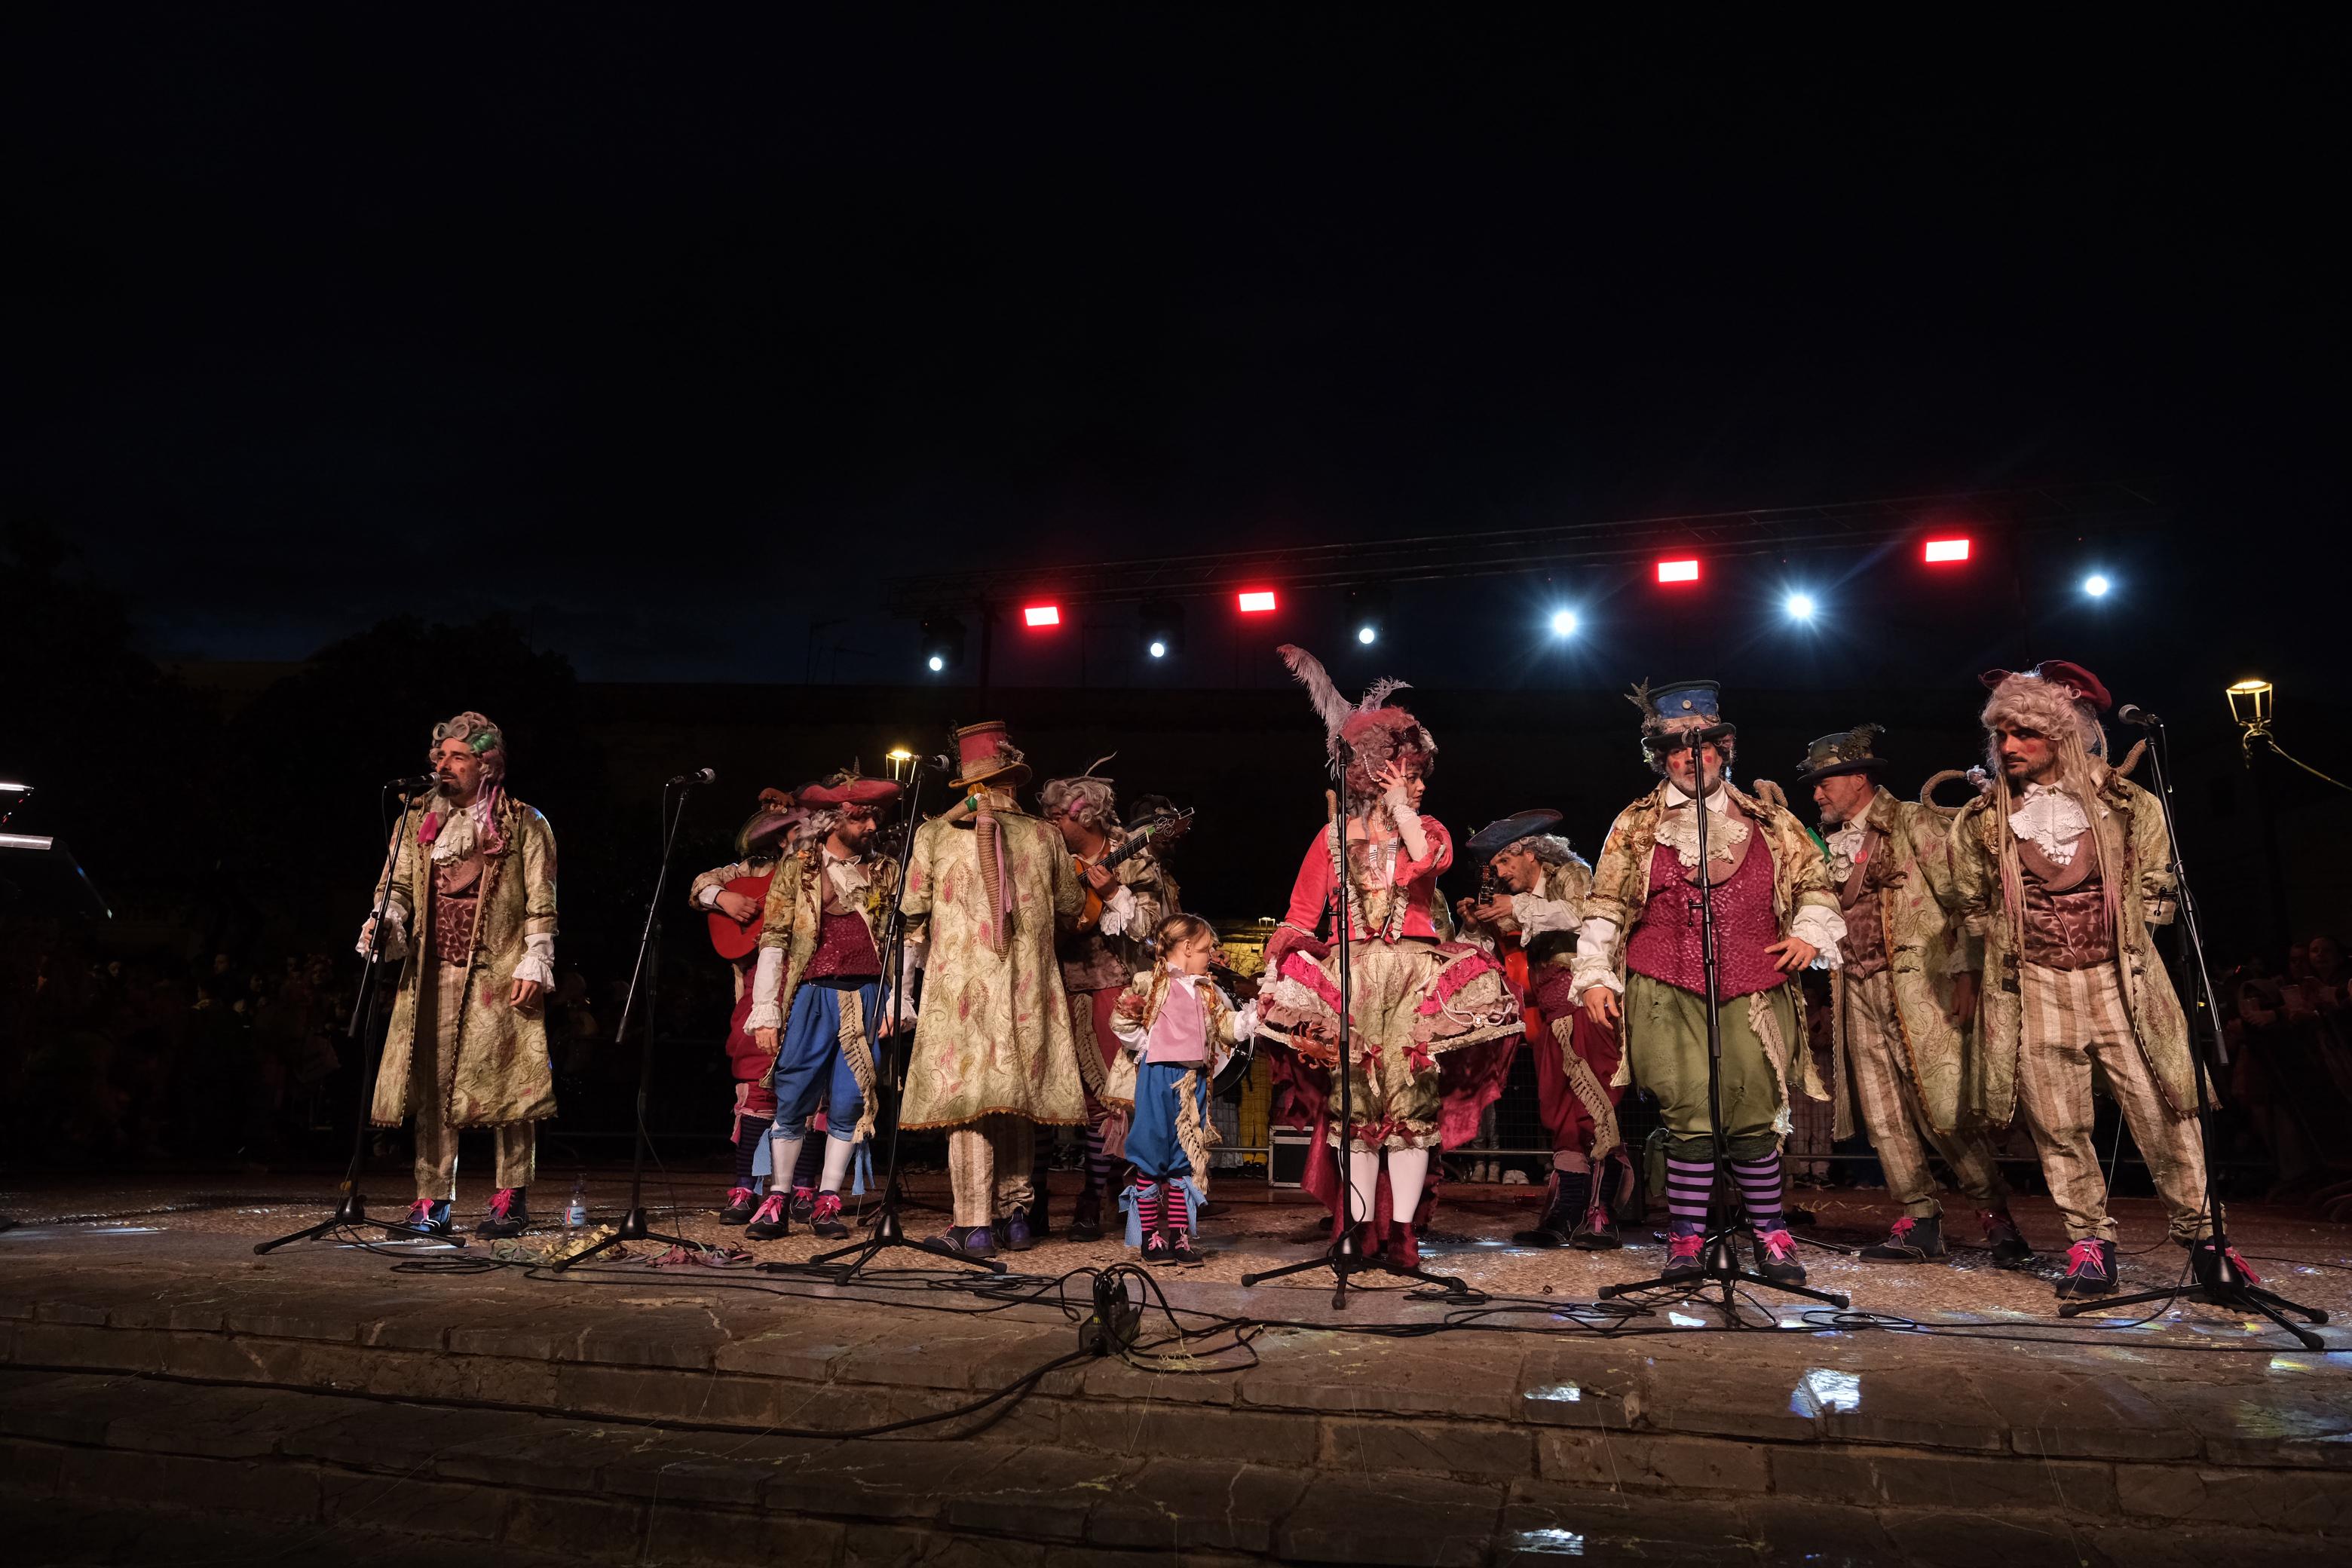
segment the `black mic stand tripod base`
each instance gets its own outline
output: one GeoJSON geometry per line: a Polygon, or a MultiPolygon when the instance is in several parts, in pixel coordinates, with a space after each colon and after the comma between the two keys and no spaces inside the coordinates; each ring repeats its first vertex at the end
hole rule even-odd
{"type": "MultiPolygon", "coordinates": [[[[2211,1247],[2212,1274],[2190,1285],[2065,1302],[2057,1309],[2060,1318],[2175,1300],[2218,1307],[2238,1313],[2258,1312],[2296,1339],[2308,1351],[2325,1350],[2324,1339],[2288,1319],[2291,1312],[2317,1326],[2328,1323],[2327,1313],[2293,1301],[2248,1279],[2231,1251],[2219,1192],[2206,1063],[2200,1058],[2194,1063],[2199,1129],[2206,1174],[2205,1212],[2211,1221],[2210,1237],[2191,1246],[2211,1247]]],[[[2155,714],[2144,714],[2141,721],[2151,733],[2148,748],[2154,790],[2171,844],[2171,865],[2186,960],[2200,988],[2212,1049],[2221,1068],[2228,1068],[2227,1047],[2219,1031],[2220,1013],[2202,939],[2200,914],[2187,876],[2172,806],[2168,737],[2155,714]]]]}
{"type": "MultiPolygon", "coordinates": [[[[640,1081],[636,1098],[632,1183],[629,1206],[613,1234],[552,1264],[553,1270],[562,1272],[631,1241],[648,1240],[699,1250],[707,1245],[692,1238],[652,1230],[642,1197],[645,1160],[649,1139],[646,1119],[654,1057],[656,1030],[651,1005],[641,1036],[640,1081]]],[[[663,809],[667,819],[662,858],[614,1040],[623,1040],[657,933],[677,834],[684,816],[687,794],[698,780],[698,775],[685,775],[664,785],[663,809]],[[681,790],[675,813],[669,811],[668,790],[673,784],[681,790]]]]}
{"type": "Polygon", "coordinates": [[[393,875],[402,836],[408,831],[408,808],[404,801],[397,829],[392,835],[383,872],[381,889],[371,924],[362,981],[347,1037],[358,1071],[352,1147],[338,1206],[328,1218],[297,1231],[254,1246],[257,1256],[294,1242],[320,1238],[348,1228],[367,1226],[402,1237],[464,1247],[467,1238],[455,1233],[438,1234],[401,1223],[369,1217],[360,1186],[369,1126],[369,1110],[381,1058],[369,1050],[383,960],[380,945],[390,899],[393,875]]]}

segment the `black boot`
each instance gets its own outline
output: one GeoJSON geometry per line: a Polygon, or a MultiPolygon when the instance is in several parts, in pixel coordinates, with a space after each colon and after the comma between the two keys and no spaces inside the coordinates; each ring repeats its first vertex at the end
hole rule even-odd
{"type": "Polygon", "coordinates": [[[484,1219],[476,1227],[475,1234],[478,1237],[497,1238],[513,1237],[521,1235],[530,1226],[525,1190],[519,1187],[499,1190],[491,1199],[484,1219]]]}
{"type": "Polygon", "coordinates": [[[2071,1245],[2066,1275],[2055,1284],[2055,1294],[2062,1299],[2090,1298],[2116,1293],[2117,1287],[2114,1243],[2088,1237],[2071,1245]]]}
{"type": "Polygon", "coordinates": [[[2011,1215],[2004,1209],[1983,1211],[1980,1215],[1992,1260],[1996,1266],[2005,1268],[2020,1268],[2032,1262],[2034,1257],[2033,1250],[2011,1215]]]}
{"type": "Polygon", "coordinates": [[[1591,1172],[1555,1170],[1548,1202],[1534,1228],[1515,1233],[1514,1245],[1539,1248],[1555,1248],[1569,1246],[1590,1200],[1591,1178],[1591,1172]]]}
{"type": "Polygon", "coordinates": [[[1863,1249],[1858,1256],[1864,1260],[1874,1262],[1913,1263],[1946,1256],[1946,1249],[1940,1232],[1940,1215],[1914,1216],[1906,1215],[1895,1220],[1887,1238],[1863,1249]]]}
{"type": "Polygon", "coordinates": [[[1604,1162],[1598,1176],[1598,1191],[1592,1205],[1579,1215],[1570,1245],[1582,1250],[1611,1250],[1622,1247],[1614,1213],[1626,1173],[1626,1166],[1614,1159],[1604,1162]]]}
{"type": "Polygon", "coordinates": [[[1099,1189],[1088,1188],[1082,1191],[1076,1199],[1067,1234],[1071,1240],[1084,1242],[1100,1240],[1103,1235],[1101,1217],[1102,1197],[1099,1189]]]}

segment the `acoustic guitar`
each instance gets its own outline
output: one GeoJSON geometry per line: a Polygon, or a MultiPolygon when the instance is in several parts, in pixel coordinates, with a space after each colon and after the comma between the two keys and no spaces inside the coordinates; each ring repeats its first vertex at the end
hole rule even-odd
{"type": "MultiPolygon", "coordinates": [[[[761,921],[756,917],[747,924],[741,924],[716,908],[708,913],[709,937],[718,955],[730,963],[740,963],[756,952],[761,931],[761,921]]],[[[724,884],[723,891],[739,894],[763,905],[773,872],[765,874],[738,878],[724,884]]]]}
{"type": "MultiPolygon", "coordinates": [[[[1149,819],[1129,831],[1124,842],[1093,863],[1076,856],[1072,857],[1084,886],[1085,873],[1095,866],[1111,871],[1143,848],[1156,836],[1171,837],[1187,827],[1195,812],[1189,807],[1149,819]]],[[[1092,931],[1098,925],[1105,906],[1101,896],[1089,885],[1085,885],[1085,904],[1080,916],[1078,930],[1092,931]]]]}

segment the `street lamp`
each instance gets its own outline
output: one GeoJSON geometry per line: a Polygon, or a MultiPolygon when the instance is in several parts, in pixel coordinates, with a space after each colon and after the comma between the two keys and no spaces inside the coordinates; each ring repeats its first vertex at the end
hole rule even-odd
{"type": "Polygon", "coordinates": [[[890,776],[894,782],[904,783],[910,775],[915,754],[902,747],[895,747],[886,753],[886,759],[889,765],[890,776]]]}
{"type": "Polygon", "coordinates": [[[2233,721],[2242,730],[2242,746],[2250,752],[2252,742],[2258,737],[2266,738],[2273,715],[2274,689],[2272,683],[2260,678],[2249,678],[2231,684],[2225,692],[2233,721]]]}

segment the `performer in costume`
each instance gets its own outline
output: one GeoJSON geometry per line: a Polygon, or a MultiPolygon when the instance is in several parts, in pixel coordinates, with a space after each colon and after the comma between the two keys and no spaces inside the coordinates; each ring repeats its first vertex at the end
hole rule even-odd
{"type": "Polygon", "coordinates": [[[962,803],[917,829],[901,906],[926,960],[923,1001],[910,1058],[900,1122],[905,1131],[947,1128],[955,1224],[941,1241],[979,1258],[993,1254],[992,1223],[1003,1218],[1008,1247],[1028,1247],[1035,1125],[1081,1125],[1087,1114],[1078,1051],[1055,948],[1056,931],[1073,929],[1083,908],[1083,886],[1058,830],[1020,809],[1013,792],[1031,773],[1000,721],[957,731],[962,803]]]}
{"type": "Polygon", "coordinates": [[[1192,1244],[1195,1194],[1205,1197],[1210,1179],[1209,1149],[1219,1140],[1209,1115],[1212,1085],[1234,1047],[1256,1029],[1256,1004],[1235,1006],[1207,975],[1219,946],[1213,927],[1198,916],[1177,914],[1156,924],[1152,969],[1134,975],[1115,1002],[1114,1025],[1124,1049],[1110,1070],[1105,1097],[1132,1115],[1126,1148],[1137,1169],[1141,1208],[1141,1255],[1147,1263],[1196,1264],[1202,1259],[1192,1244]]]}
{"type": "Polygon", "coordinates": [[[2105,688],[2081,666],[2051,659],[2026,672],[1993,671],[1983,678],[1992,695],[1983,710],[1990,771],[1984,794],[1952,819],[1949,839],[1960,909],[1969,931],[1984,942],[1984,982],[1963,1091],[1969,1107],[1996,1128],[2022,1112],[2072,1244],[2059,1297],[2097,1297],[2116,1290],[2115,1233],[2093,1138],[2093,1067],[2100,1068],[2168,1213],[2170,1236],[2188,1247],[2200,1279],[2215,1274],[2196,1112],[2196,1064],[2183,1012],[2149,930],[2175,916],[2169,841],[2159,804],[2110,766],[2098,714],[2110,705],[2105,688]]]}
{"type": "Polygon", "coordinates": [[[1845,929],[1832,981],[1832,1025],[1853,1077],[1863,1121],[1893,1197],[1905,1207],[1885,1239],[1860,1252],[1866,1261],[1913,1262],[1946,1256],[1939,1203],[1927,1157],[1930,1146],[1945,1159],[1966,1199],[1979,1211],[1995,1263],[2012,1268],[2031,1260],[2032,1251],[2008,1210],[2008,1186],[1981,1130],[1964,1125],[1959,1092],[1968,1016],[1959,1009],[1975,993],[1982,950],[1953,911],[1957,900],[1946,820],[1929,805],[1899,800],[1878,781],[1886,764],[1874,751],[1881,726],[1866,724],[1812,742],[1797,783],[1814,795],[1831,854],[1831,874],[1845,929]]]}
{"type": "Polygon", "coordinates": [[[894,1026],[880,989],[882,931],[890,901],[898,893],[897,864],[870,853],[880,811],[899,796],[900,785],[844,771],[802,792],[799,802],[814,813],[770,881],[746,1026],[772,1062],[775,1112],[771,1135],[772,1188],[746,1228],[747,1238],[766,1240],[790,1234],[785,1174],[793,1171],[818,1100],[825,1103],[827,1126],[823,1168],[809,1225],[818,1237],[845,1237],[840,1191],[856,1146],[872,1131],[877,1100],[868,1032],[886,1037],[894,1026]]]}
{"type": "MultiPolygon", "coordinates": [[[[749,1223],[757,1205],[756,1153],[773,1122],[775,1107],[771,1071],[774,1053],[761,1049],[745,1025],[752,1001],[750,982],[758,957],[756,936],[748,952],[729,962],[734,997],[725,1044],[734,1085],[731,1133],[736,1152],[733,1179],[719,1217],[731,1226],[749,1223]]],[[[735,837],[736,859],[701,873],[690,886],[688,898],[693,909],[730,919],[738,927],[753,928],[761,921],[765,900],[745,891],[731,890],[729,884],[769,879],[772,875],[791,830],[808,816],[786,791],[762,790],[758,809],[735,837]]],[[[772,1184],[786,1185],[786,1173],[775,1173],[772,1184]]]]}
{"type": "MultiPolygon", "coordinates": [[[[1523,1021],[1500,964],[1478,946],[1445,940],[1452,921],[1435,882],[1453,859],[1452,840],[1441,823],[1419,811],[1436,742],[1411,712],[1383,703],[1402,683],[1381,680],[1355,706],[1338,694],[1320,663],[1297,647],[1283,646],[1282,658],[1314,699],[1344,794],[1342,822],[1319,832],[1302,860],[1286,918],[1266,944],[1261,1033],[1289,1047],[1276,1062],[1293,1101],[1336,1149],[1344,1131],[1329,1125],[1330,1070],[1348,1071],[1352,1124],[1344,1130],[1349,1205],[1360,1233],[1339,1237],[1345,1247],[1368,1242],[1398,1266],[1418,1266],[1418,1238],[1431,1202],[1430,1150],[1454,1147],[1475,1134],[1481,1111],[1499,1095],[1523,1021]],[[1339,960],[1333,944],[1317,935],[1326,908],[1349,921],[1352,1022],[1349,1060],[1338,1063],[1339,960]]],[[[1342,1194],[1334,1167],[1310,1160],[1309,1185],[1339,1219],[1342,1194]]]]}
{"type": "MultiPolygon", "coordinates": [[[[1619,1026],[1625,1052],[1619,1082],[1638,1081],[1658,1099],[1665,1130],[1670,1242],[1665,1279],[1698,1276],[1714,1163],[1696,821],[1701,798],[1709,814],[1707,880],[1715,916],[1721,1042],[1720,1097],[1728,1156],[1754,1239],[1759,1272],[1790,1285],[1805,1279],[1783,1218],[1782,1140],[1791,1127],[1790,1093],[1832,1099],[1808,1048],[1799,973],[1820,956],[1833,963],[1843,927],[1822,850],[1766,782],[1751,795],[1728,782],[1736,733],[1722,719],[1714,681],[1634,688],[1645,760],[1663,777],[1657,787],[1619,815],[1603,844],[1578,939],[1574,984],[1589,1018],[1619,1026]]],[[[1832,1058],[1838,1137],[1845,1134],[1842,1070],[1832,1058]]]]}
{"type": "Polygon", "coordinates": [[[1462,914],[1501,950],[1506,969],[1526,994],[1525,1033],[1533,1049],[1540,1118],[1555,1151],[1549,1199],[1536,1227],[1514,1237],[1520,1246],[1610,1249],[1621,1245],[1613,1211],[1630,1176],[1631,1158],[1622,1143],[1615,1112],[1622,1089],[1615,1084],[1621,1055],[1615,1032],[1577,1005],[1574,984],[1575,931],[1583,918],[1591,883],[1591,869],[1561,836],[1532,832],[1494,853],[1488,867],[1496,889],[1480,900],[1463,900],[1462,914]]]}
{"type": "MultiPolygon", "coordinates": [[[[519,1236],[530,1224],[525,1194],[535,1167],[535,1123],[556,1113],[541,999],[553,984],[552,957],[557,925],[555,842],[546,817],[505,791],[508,757],[499,729],[479,712],[467,711],[436,727],[430,756],[436,784],[428,798],[404,814],[398,828],[382,958],[405,959],[374,1091],[371,1121],[389,1128],[414,1115],[417,1196],[405,1223],[440,1234],[449,1231],[460,1128],[487,1127],[494,1138],[496,1191],[476,1235],[519,1236]]],[[[367,952],[370,931],[364,925],[358,948],[367,952]]]]}
{"type": "MultiPolygon", "coordinates": [[[[1146,940],[1168,911],[1160,892],[1160,867],[1150,847],[1139,847],[1112,868],[1098,863],[1126,847],[1130,833],[1118,822],[1114,781],[1096,774],[1106,756],[1078,776],[1049,780],[1039,792],[1040,815],[1058,830],[1070,854],[1089,866],[1081,878],[1100,906],[1098,918],[1060,936],[1057,948],[1087,1098],[1086,1168],[1070,1224],[1072,1239],[1097,1240],[1102,1236],[1101,1207],[1120,1137],[1117,1113],[1102,1098],[1105,1075],[1123,1048],[1112,1023],[1113,1005],[1134,974],[1151,962],[1146,940]]],[[[1029,1226],[1034,1236],[1049,1235],[1046,1145],[1041,1139],[1033,1176],[1034,1197],[1029,1226]]]]}

